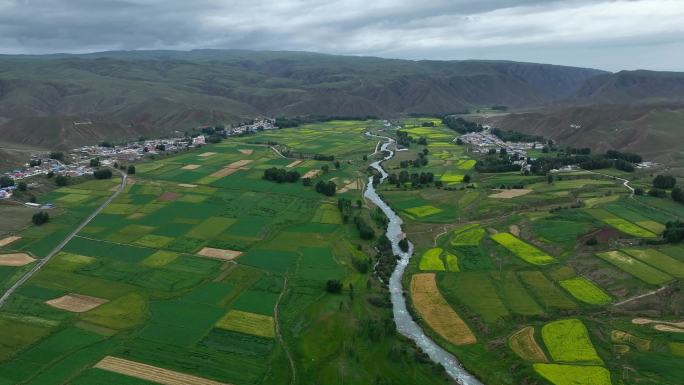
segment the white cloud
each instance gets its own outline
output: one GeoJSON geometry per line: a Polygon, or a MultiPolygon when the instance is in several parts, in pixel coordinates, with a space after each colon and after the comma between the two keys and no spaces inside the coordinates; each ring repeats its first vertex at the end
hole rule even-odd
{"type": "MultiPolygon", "coordinates": [[[[79,52],[108,49],[163,49],[223,48],[313,50],[322,52],[416,58],[491,58],[494,53],[513,53],[517,60],[557,62],[569,52],[591,56],[601,55],[600,59],[585,57],[585,65],[601,64],[613,68],[638,66],[644,53],[661,55],[667,52],[653,47],[684,41],[684,8],[681,0],[592,1],[588,0],[545,1],[541,0],[512,1],[508,0],[342,0],[226,0],[222,1],[200,0],[46,0],[38,1],[0,0],[0,50],[11,53],[79,52]],[[633,50],[634,63],[624,63],[625,48],[633,50]],[[611,65],[610,55],[615,55],[616,59],[611,65]]],[[[671,65],[683,67],[682,53],[675,52],[671,65]]]]}

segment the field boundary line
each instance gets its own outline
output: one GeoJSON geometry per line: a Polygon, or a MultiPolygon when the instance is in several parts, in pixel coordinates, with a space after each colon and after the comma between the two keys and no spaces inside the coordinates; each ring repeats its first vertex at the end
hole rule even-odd
{"type": "Polygon", "coordinates": [[[285,343],[284,339],[281,332],[279,318],[279,308],[283,298],[286,293],[288,289],[288,281],[287,277],[284,277],[284,281],[283,288],[274,307],[274,318],[275,322],[276,336],[278,340],[282,346],[285,353],[289,361],[292,373],[291,381],[290,384],[293,385],[296,383],[296,369],[295,365],[294,360],[289,349],[285,343]]]}
{"type": "Polygon", "coordinates": [[[127,174],[117,169],[113,169],[116,171],[122,176],[121,182],[117,190],[104,202],[97,208],[79,225],[51,251],[43,258],[38,260],[35,266],[21,277],[20,279],[7,289],[0,299],[0,309],[10,296],[22,285],[27,281],[46,264],[48,263],[51,258],[58,253],[85,227],[107,206],[124,190],[127,184],[127,174]]]}
{"type": "Polygon", "coordinates": [[[613,304],[613,306],[621,306],[627,303],[643,298],[656,294],[668,288],[669,284],[659,288],[637,296],[629,298],[620,302],[613,304]]]}

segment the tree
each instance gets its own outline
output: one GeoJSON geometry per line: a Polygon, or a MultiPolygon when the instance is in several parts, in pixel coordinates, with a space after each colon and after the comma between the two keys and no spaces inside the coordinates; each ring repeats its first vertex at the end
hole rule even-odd
{"type": "Polygon", "coordinates": [[[640,187],[636,187],[634,193],[635,195],[640,196],[644,195],[645,192],[643,188],[640,187]]]}
{"type": "Polygon", "coordinates": [[[29,162],[29,166],[32,167],[36,167],[41,165],[42,164],[42,160],[40,159],[31,159],[29,162]]]}
{"type": "Polygon", "coordinates": [[[335,168],[338,169],[340,168],[340,164],[339,160],[336,160],[334,163],[335,168]]]}
{"type": "Polygon", "coordinates": [[[46,211],[42,211],[35,213],[32,217],[32,221],[35,225],[39,226],[49,221],[49,215],[46,211]]]}
{"type": "Polygon", "coordinates": [[[553,183],[554,178],[553,174],[549,173],[547,175],[547,183],[549,184],[553,183]]]}
{"type": "Polygon", "coordinates": [[[593,246],[598,244],[598,241],[596,237],[592,237],[586,240],[585,244],[589,246],[593,246]]]}
{"type": "Polygon", "coordinates": [[[471,180],[471,176],[469,174],[465,174],[463,178],[463,182],[467,184],[468,182],[469,184],[471,180]]]}
{"type": "Polygon", "coordinates": [[[17,186],[18,190],[24,192],[22,191],[27,191],[27,189],[28,187],[26,182],[22,181],[20,182],[19,182],[17,186]]]}
{"type": "Polygon", "coordinates": [[[456,143],[458,145],[463,145],[463,142],[461,138],[457,138],[456,143]]]}
{"type": "Polygon", "coordinates": [[[300,176],[299,172],[295,170],[289,170],[273,167],[265,170],[264,171],[263,179],[273,181],[279,183],[287,182],[289,183],[293,183],[299,180],[300,176]]]}
{"type": "Polygon", "coordinates": [[[100,159],[98,158],[91,158],[89,164],[91,168],[99,167],[100,165],[100,159]]]}
{"type": "Polygon", "coordinates": [[[302,181],[303,186],[311,186],[312,183],[311,178],[303,178],[302,181]]]}
{"type": "Polygon", "coordinates": [[[341,292],[343,285],[339,280],[327,280],[326,283],[326,291],[333,294],[338,294],[341,292]]]}
{"type": "Polygon", "coordinates": [[[679,187],[674,187],[671,192],[671,198],[675,201],[682,203],[684,203],[684,191],[679,187]]]}
{"type": "Polygon", "coordinates": [[[136,173],[136,169],[134,165],[129,165],[127,169],[127,174],[130,175],[134,175],[136,173]]]}
{"type": "Polygon", "coordinates": [[[406,238],[402,238],[398,243],[399,248],[404,252],[408,252],[409,250],[409,243],[407,239],[406,238]]]}
{"type": "Polygon", "coordinates": [[[165,144],[159,144],[155,146],[155,149],[158,151],[162,151],[162,152],[166,150],[166,148],[165,144]]]}
{"type": "Polygon", "coordinates": [[[332,181],[328,181],[327,183],[323,181],[319,181],[315,186],[315,190],[319,193],[323,194],[327,196],[334,196],[336,191],[336,184],[332,181]]]}
{"type": "Polygon", "coordinates": [[[46,175],[46,178],[50,179],[51,178],[54,176],[54,172],[53,171],[49,171],[46,175]]]}
{"type": "Polygon", "coordinates": [[[0,176],[0,188],[4,188],[12,186],[14,186],[15,182],[13,178],[9,177],[10,176],[2,175],[4,176],[0,176]]]}
{"type": "Polygon", "coordinates": [[[676,184],[676,180],[673,176],[669,175],[658,175],[654,178],[653,183],[653,187],[661,189],[669,189],[673,188],[676,184]]]}
{"type": "Polygon", "coordinates": [[[678,221],[673,221],[666,223],[666,228],[663,234],[663,238],[668,242],[672,243],[676,243],[681,242],[684,238],[684,222],[677,220],[678,221]]]}
{"type": "Polygon", "coordinates": [[[662,189],[658,188],[653,188],[648,191],[648,195],[653,197],[662,198],[666,197],[667,195],[666,191],[662,189]]]}
{"type": "Polygon", "coordinates": [[[56,185],[62,187],[68,185],[69,181],[69,179],[67,176],[63,175],[58,175],[55,179],[55,181],[56,185]]]}
{"type": "Polygon", "coordinates": [[[328,173],[329,171],[329,166],[327,165],[323,165],[321,168],[323,172],[324,173],[328,173]]]}
{"type": "Polygon", "coordinates": [[[93,172],[93,175],[95,179],[111,179],[112,177],[112,172],[110,169],[104,168],[103,169],[99,169],[93,172]]]}
{"type": "Polygon", "coordinates": [[[60,152],[52,152],[49,154],[49,158],[52,159],[60,161],[63,161],[64,159],[64,153],[60,152]]]}

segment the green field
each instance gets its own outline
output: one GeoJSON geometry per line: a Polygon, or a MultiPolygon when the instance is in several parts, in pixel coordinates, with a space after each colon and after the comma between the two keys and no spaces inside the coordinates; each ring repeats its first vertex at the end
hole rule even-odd
{"type": "Polygon", "coordinates": [[[444,271],[445,267],[444,263],[440,257],[443,251],[441,248],[434,248],[426,251],[421,257],[419,266],[420,270],[427,271],[444,271]]]}
{"type": "Polygon", "coordinates": [[[550,382],[555,385],[612,385],[610,373],[607,369],[599,366],[544,364],[539,363],[534,365],[534,368],[539,374],[550,382]]]}
{"type": "MultiPolygon", "coordinates": [[[[403,220],[402,231],[415,247],[402,279],[409,312],[429,337],[452,354],[485,384],[540,384],[579,385],[636,384],[678,385],[684,382],[682,334],[658,329],[681,320],[678,309],[684,308],[678,291],[684,278],[684,246],[659,244],[662,226],[684,212],[668,198],[632,197],[619,181],[583,171],[559,172],[549,184],[545,173],[493,172],[483,169],[485,157],[454,140],[459,134],[432,117],[410,117],[393,121],[390,128],[380,121],[330,121],[236,137],[174,154],[158,154],[138,164],[134,182],[0,308],[0,384],[144,385],[152,383],[93,367],[103,357],[112,356],[232,385],[305,384],[447,385],[453,382],[413,344],[396,332],[387,282],[396,262],[385,236],[386,218],[361,192],[372,172],[367,165],[383,156],[373,153],[379,140],[363,135],[367,130],[398,139],[400,129],[411,136],[394,158],[382,164],[390,175],[409,177],[406,183],[382,183],[375,188],[403,220]],[[264,171],[273,167],[305,173],[316,171],[311,183],[334,181],[338,191],[328,197],[302,182],[278,183],[263,179],[264,171]],[[434,275],[440,298],[425,296],[418,307],[408,289],[414,274],[434,275]],[[439,332],[439,321],[466,326],[475,338],[459,346],[439,332]],[[513,192],[522,188],[532,190],[514,199],[489,199],[493,189],[513,192]],[[421,175],[432,174],[433,181],[417,183],[421,175]],[[441,314],[435,318],[430,306],[439,303],[441,314]],[[360,229],[373,233],[361,239],[360,229]]],[[[54,223],[8,232],[23,237],[1,248],[2,253],[26,252],[37,258],[44,255],[111,193],[119,179],[107,181],[87,180],[37,196],[40,202],[55,202],[54,223]]],[[[8,286],[36,263],[21,266],[0,266],[0,285],[8,286]]],[[[652,169],[620,174],[637,186],[650,186],[652,169]]],[[[560,144],[547,154],[537,147],[532,156],[566,156],[560,144]]]]}
{"type": "Polygon", "coordinates": [[[586,326],[579,319],[566,319],[545,324],[542,329],[541,333],[546,347],[554,361],[561,363],[571,363],[602,364],[603,362],[597,353],[589,337],[586,326]]]}
{"type": "Polygon", "coordinates": [[[533,246],[508,233],[499,233],[491,236],[492,239],[506,248],[519,258],[533,265],[542,265],[552,263],[556,260],[553,257],[533,246]]]}
{"type": "MultiPolygon", "coordinates": [[[[418,350],[389,329],[392,314],[390,307],[369,305],[387,293],[368,266],[376,254],[376,241],[361,239],[352,218],[370,213],[356,205],[360,190],[350,185],[365,172],[368,162],[362,158],[373,151],[376,141],[365,138],[362,132],[381,125],[374,121],[334,121],[237,138],[136,165],[135,181],[6,303],[0,313],[0,383],[145,384],[149,382],[93,368],[94,363],[109,355],[216,381],[238,385],[289,383],[293,377],[286,348],[294,361],[297,383],[332,383],[340,378],[340,366],[353,375],[345,378],[354,383],[373,383],[380,377],[397,384],[444,384],[443,375],[427,363],[413,360],[418,350]],[[264,169],[272,167],[286,168],[290,165],[301,174],[327,166],[328,171],[313,180],[336,180],[339,191],[349,181],[349,190],[328,198],[300,182],[279,184],[262,179],[264,169]],[[61,308],[44,303],[68,294],[96,297],[97,303],[90,311],[75,311],[74,304],[61,308]],[[304,155],[331,155],[346,160],[337,167],[333,161],[285,159],[261,143],[278,142],[281,150],[304,155]],[[222,249],[239,256],[232,261],[200,255],[204,248],[222,249]],[[339,195],[354,201],[350,218],[343,218],[337,204],[339,195]],[[376,357],[387,357],[397,350],[407,354],[383,366],[375,365],[376,357]],[[326,292],[327,280],[341,280],[342,294],[326,292]],[[242,169],[222,177],[219,170],[240,161],[242,169]],[[353,346],[356,354],[339,354],[353,346]],[[276,324],[283,337],[276,337],[276,324]]],[[[27,251],[39,256],[50,250],[82,219],[106,198],[119,179],[71,185],[42,198],[62,206],[66,212],[44,226],[25,229],[9,251],[27,251]]],[[[458,271],[455,255],[436,253],[443,270],[458,271]]],[[[7,283],[23,269],[13,267],[0,271],[0,281],[7,273],[7,283]]],[[[415,214],[431,216],[430,209],[420,209],[415,214]]]]}
{"type": "Polygon", "coordinates": [[[609,251],[611,252],[598,253],[597,256],[602,259],[612,264],[618,268],[638,278],[647,283],[655,285],[660,285],[673,279],[673,277],[662,271],[650,266],[619,251],[609,251]]]}
{"type": "Polygon", "coordinates": [[[575,278],[567,279],[559,282],[561,286],[577,299],[585,303],[593,305],[605,305],[611,302],[612,298],[599,287],[590,281],[582,277],[577,277],[575,278]]]}

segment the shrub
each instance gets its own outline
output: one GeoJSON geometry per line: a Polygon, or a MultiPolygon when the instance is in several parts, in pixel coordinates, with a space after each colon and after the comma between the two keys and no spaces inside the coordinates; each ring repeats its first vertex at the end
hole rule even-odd
{"type": "Polygon", "coordinates": [[[8,176],[0,176],[0,188],[3,188],[13,186],[15,183],[14,179],[8,176]]]}
{"type": "Polygon", "coordinates": [[[94,170],[93,175],[95,179],[111,179],[112,177],[112,171],[109,169],[99,169],[95,171],[94,170]]]}
{"type": "Polygon", "coordinates": [[[32,221],[35,225],[39,226],[49,221],[49,215],[46,211],[42,211],[35,213],[32,217],[32,221]]]}
{"type": "Polygon", "coordinates": [[[69,181],[69,179],[67,176],[63,175],[58,175],[55,179],[55,181],[56,185],[62,187],[68,185],[69,181]]]}
{"type": "Polygon", "coordinates": [[[673,176],[669,175],[658,175],[654,178],[653,183],[653,187],[660,189],[669,189],[673,188],[676,184],[676,180],[673,176]]]}
{"type": "Polygon", "coordinates": [[[342,283],[338,280],[328,280],[326,283],[326,291],[330,293],[337,294],[341,292],[343,286],[342,283]]]}

